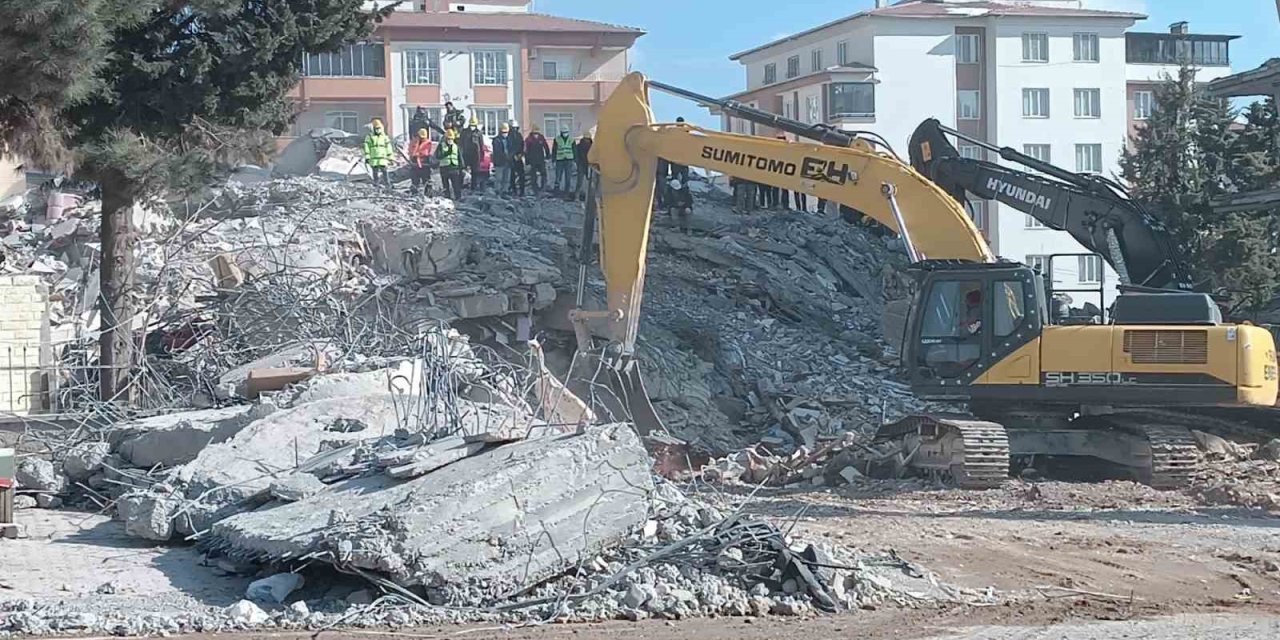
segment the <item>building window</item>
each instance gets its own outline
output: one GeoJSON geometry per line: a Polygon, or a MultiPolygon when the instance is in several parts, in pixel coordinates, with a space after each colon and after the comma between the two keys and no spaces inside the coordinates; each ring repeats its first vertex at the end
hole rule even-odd
{"type": "Polygon", "coordinates": [[[1091,255],[1087,256],[1078,256],[1078,268],[1079,282],[1082,284],[1094,284],[1102,282],[1102,262],[1100,256],[1096,255],[1091,255]]]}
{"type": "Polygon", "coordinates": [[[497,50],[495,51],[477,51],[473,53],[474,71],[474,77],[473,81],[475,85],[507,85],[508,79],[507,51],[497,50]]]}
{"type": "Polygon", "coordinates": [[[1047,144],[1023,144],[1023,151],[1024,154],[1042,162],[1051,163],[1051,145],[1047,144]]]}
{"type": "Polygon", "coordinates": [[[439,75],[440,71],[440,59],[438,50],[411,50],[404,53],[406,84],[415,85],[437,85],[440,81],[439,75]]]}
{"type": "Polygon", "coordinates": [[[1147,34],[1126,34],[1126,61],[1132,63],[1161,64],[1177,65],[1185,63],[1197,66],[1230,66],[1229,40],[1210,40],[1198,39],[1193,41],[1184,35],[1172,34],[1147,34]]]}
{"type": "Polygon", "coordinates": [[[734,124],[733,128],[736,133],[744,135],[748,133],[747,126],[748,122],[746,120],[734,118],[732,123],[734,124]]]}
{"type": "Polygon", "coordinates": [[[976,160],[983,160],[982,148],[978,145],[966,144],[961,144],[958,148],[959,154],[961,158],[976,160]]]}
{"type": "Polygon", "coordinates": [[[833,83],[828,86],[829,119],[845,117],[863,117],[875,115],[875,85],[871,83],[833,83]]]}
{"type": "Polygon", "coordinates": [[[820,97],[815,95],[806,97],[806,122],[810,124],[817,124],[823,121],[821,114],[820,103],[820,97]]]}
{"type": "Polygon", "coordinates": [[[794,106],[792,100],[784,97],[782,114],[785,119],[795,119],[794,106]]]}
{"type": "Polygon", "coordinates": [[[848,41],[842,41],[837,44],[837,64],[841,66],[849,65],[850,61],[848,53],[848,41]]]}
{"type": "Polygon", "coordinates": [[[967,205],[968,213],[975,226],[981,231],[985,233],[988,227],[987,202],[982,200],[968,200],[967,205]]]}
{"type": "Polygon", "coordinates": [[[1076,154],[1076,171],[1080,173],[1093,173],[1098,174],[1102,173],[1102,144],[1075,144],[1076,154]]]}
{"type": "Polygon", "coordinates": [[[980,62],[979,53],[980,42],[978,34],[958,34],[956,37],[956,62],[959,64],[977,64],[980,62]]]}
{"type": "Polygon", "coordinates": [[[357,135],[361,133],[360,128],[361,124],[359,114],[353,111],[333,111],[326,112],[324,117],[327,127],[340,130],[350,134],[357,135]]]}
{"type": "Polygon", "coordinates": [[[787,60],[787,79],[790,79],[798,77],[800,72],[800,58],[798,55],[792,56],[787,60]]]}
{"type": "Polygon", "coordinates": [[[1030,215],[1024,214],[1025,229],[1046,229],[1047,227],[1041,221],[1030,215]]]}
{"type": "Polygon", "coordinates": [[[961,90],[957,92],[958,101],[957,114],[958,119],[963,120],[973,120],[980,119],[981,115],[981,108],[980,91],[976,90],[961,90]]]}
{"type": "Polygon", "coordinates": [[[1153,111],[1154,105],[1154,93],[1151,91],[1136,91],[1134,94],[1134,112],[1133,116],[1135,120],[1142,121],[1149,119],[1153,111]]]}
{"type": "Polygon", "coordinates": [[[550,112],[544,114],[544,130],[547,136],[551,136],[558,135],[560,131],[566,129],[572,133],[576,133],[574,114],[569,112],[557,113],[550,112]]]}
{"type": "Polygon", "coordinates": [[[1100,58],[1099,53],[1099,35],[1090,33],[1078,33],[1073,36],[1074,61],[1079,62],[1099,62],[1100,58]]]}
{"type": "Polygon", "coordinates": [[[814,49],[811,53],[811,72],[817,72],[824,69],[823,62],[823,51],[820,49],[814,49]]]}
{"type": "Polygon", "coordinates": [[[1100,89],[1074,89],[1075,118],[1100,118],[1100,89]]]}
{"type": "Polygon", "coordinates": [[[1024,33],[1022,36],[1022,62],[1049,62],[1049,42],[1048,35],[1044,33],[1024,33]]]}
{"type": "Polygon", "coordinates": [[[764,66],[764,85],[772,84],[777,82],[776,77],[776,64],[771,63],[764,66]]]}
{"type": "Polygon", "coordinates": [[[348,45],[334,53],[307,54],[303,60],[303,75],[309,77],[385,77],[385,66],[384,49],[382,43],[365,43],[348,45]]]}
{"type": "Polygon", "coordinates": [[[505,108],[473,108],[473,113],[478,122],[481,129],[486,136],[495,136],[499,134],[501,124],[509,121],[509,109],[505,108]]]}
{"type": "Polygon", "coordinates": [[[1041,275],[1048,275],[1049,265],[1049,255],[1027,255],[1025,263],[1034,270],[1041,275]]]}
{"type": "Polygon", "coordinates": [[[1033,88],[1031,89],[1023,89],[1023,118],[1048,118],[1050,114],[1049,88],[1033,88]]]}

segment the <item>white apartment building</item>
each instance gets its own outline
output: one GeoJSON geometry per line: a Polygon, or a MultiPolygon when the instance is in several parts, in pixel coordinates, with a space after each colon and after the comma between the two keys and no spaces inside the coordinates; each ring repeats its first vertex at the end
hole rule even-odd
{"type": "MultiPolygon", "coordinates": [[[[878,7],[730,56],[744,66],[747,89],[731,98],[810,123],[822,122],[848,130],[870,131],[884,137],[905,160],[909,136],[921,121],[931,117],[990,144],[1013,148],[1072,171],[1119,175],[1119,159],[1130,132],[1149,112],[1152,86],[1167,73],[1176,75],[1180,59],[1205,66],[1200,79],[1206,82],[1229,73],[1229,36],[1192,35],[1181,23],[1167,33],[1128,33],[1144,14],[1091,9],[1079,0],[906,0],[891,5],[881,0],[878,7]]],[[[970,213],[999,256],[1043,267],[1048,255],[1085,253],[1085,249],[1064,232],[1047,229],[1025,214],[993,202],[970,202],[970,213]]],[[[1053,264],[1056,289],[1093,288],[1105,277],[1109,305],[1119,278],[1098,256],[1059,259],[1053,264]]],[[[769,135],[775,133],[722,114],[722,126],[728,131],[769,135]]],[[[960,143],[961,154],[984,155],[980,147],[960,143]]]]}

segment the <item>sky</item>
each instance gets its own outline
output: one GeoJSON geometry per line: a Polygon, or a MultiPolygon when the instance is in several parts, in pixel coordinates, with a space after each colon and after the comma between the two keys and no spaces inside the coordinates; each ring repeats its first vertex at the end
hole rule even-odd
{"type": "MultiPolygon", "coordinates": [[[[731,54],[871,8],[875,0],[789,0],[781,3],[769,0],[533,0],[536,12],[637,27],[647,31],[632,51],[632,67],[654,79],[710,96],[725,96],[745,89],[744,67],[727,59],[731,54]]],[[[1232,66],[1237,72],[1254,68],[1271,57],[1280,57],[1280,21],[1274,0],[1085,0],[1088,7],[1129,10],[1145,13],[1150,17],[1133,28],[1140,31],[1166,31],[1170,23],[1189,20],[1192,33],[1229,34],[1243,36],[1231,44],[1232,66]]],[[[673,121],[677,115],[708,127],[718,128],[719,120],[687,101],[655,92],[652,99],[658,121],[673,121]]]]}

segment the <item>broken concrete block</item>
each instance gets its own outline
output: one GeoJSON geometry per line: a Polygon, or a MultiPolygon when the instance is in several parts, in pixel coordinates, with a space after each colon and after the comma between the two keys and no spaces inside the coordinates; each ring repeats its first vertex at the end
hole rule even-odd
{"type": "Polygon", "coordinates": [[[53,463],[47,460],[28,457],[19,463],[14,476],[18,484],[18,488],[43,492],[60,493],[65,489],[66,483],[65,477],[59,474],[53,463]]]}
{"type": "Polygon", "coordinates": [[[20,510],[36,508],[38,505],[36,498],[29,495],[18,495],[13,498],[13,506],[14,510],[20,510]]]}
{"type": "Polygon", "coordinates": [[[236,624],[244,626],[255,626],[263,624],[270,620],[270,616],[256,604],[248,600],[242,600],[224,610],[226,613],[236,624]]]}
{"type": "Polygon", "coordinates": [[[241,405],[230,407],[170,414],[141,419],[118,427],[110,436],[116,452],[133,466],[142,468],[178,466],[194,460],[207,446],[225,441],[250,424],[258,414],[253,406],[241,405]]]}
{"type": "Polygon", "coordinates": [[[362,589],[354,591],[344,598],[348,605],[355,606],[363,606],[371,604],[374,600],[373,594],[368,589],[362,589]]]}
{"type": "Polygon", "coordinates": [[[243,272],[231,256],[224,254],[219,254],[210,261],[210,266],[215,275],[215,282],[218,289],[227,290],[236,289],[243,285],[245,278],[243,272]]]}
{"type": "Polygon", "coordinates": [[[450,300],[450,304],[461,318],[468,319],[506,315],[510,308],[510,298],[505,294],[499,293],[479,294],[450,300]]]}
{"type": "Polygon", "coordinates": [[[366,244],[370,250],[374,268],[379,270],[413,278],[429,278],[442,276],[458,270],[466,263],[467,257],[474,245],[474,238],[461,234],[448,234],[427,230],[404,228],[390,228],[365,224],[360,227],[366,244]]]}
{"type": "Polygon", "coordinates": [[[493,594],[511,592],[557,574],[614,543],[645,521],[647,494],[653,490],[650,459],[634,430],[624,423],[589,427],[580,434],[535,438],[493,448],[406,483],[383,477],[362,477],[335,484],[327,491],[304,501],[237,515],[215,524],[208,540],[220,547],[266,559],[296,558],[321,549],[351,549],[342,559],[347,565],[385,573],[401,585],[474,586],[493,594]],[[335,512],[360,523],[360,527],[331,527],[335,512]]]}
{"type": "Polygon", "coordinates": [[[63,470],[68,479],[74,482],[84,481],[102,468],[103,463],[110,453],[111,445],[107,442],[88,442],[75,445],[70,448],[63,459],[63,470]]]}
{"type": "Polygon", "coordinates": [[[61,507],[63,503],[63,499],[57,496],[43,493],[36,495],[36,503],[38,507],[45,509],[55,509],[61,507]]]}
{"type": "Polygon", "coordinates": [[[331,358],[339,352],[327,342],[305,343],[298,342],[285,347],[271,354],[233,369],[220,376],[218,385],[215,390],[219,398],[224,400],[236,397],[245,397],[249,375],[253,370],[287,367],[306,367],[323,371],[331,358]]]}
{"type": "Polygon", "coordinates": [[[1280,461],[1280,439],[1272,439],[1258,448],[1255,452],[1253,457],[1259,460],[1280,461]]]}
{"type": "Polygon", "coordinates": [[[256,369],[249,372],[244,396],[249,399],[256,399],[264,392],[281,390],[292,384],[306,380],[317,374],[317,370],[313,368],[288,367],[284,368],[256,369]]]}
{"type": "Polygon", "coordinates": [[[172,496],[139,492],[122,496],[117,502],[117,517],[125,522],[125,532],[133,536],[156,541],[169,541],[175,533],[174,519],[180,507],[180,502],[172,496]]]}
{"type": "Polygon", "coordinates": [[[269,491],[272,497],[285,502],[296,502],[310,497],[326,489],[326,485],[313,475],[306,473],[297,473],[275,480],[270,484],[269,491]]]}
{"type": "Polygon", "coordinates": [[[553,285],[549,283],[544,282],[535,285],[534,292],[534,305],[535,309],[540,310],[550,306],[555,303],[557,293],[553,285]]]}
{"type": "Polygon", "coordinates": [[[463,436],[452,436],[432,443],[417,450],[409,462],[388,468],[387,474],[393,478],[402,479],[415,478],[432,472],[447,465],[478,453],[489,444],[482,441],[470,442],[463,436]]]}
{"type": "Polygon", "coordinates": [[[255,602],[281,604],[285,602],[289,595],[304,585],[305,579],[297,573],[281,573],[251,582],[246,590],[245,597],[249,600],[255,602]]]}

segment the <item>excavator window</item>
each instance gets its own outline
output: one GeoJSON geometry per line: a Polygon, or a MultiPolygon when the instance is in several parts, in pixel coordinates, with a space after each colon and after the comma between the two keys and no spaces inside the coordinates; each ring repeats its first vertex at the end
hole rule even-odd
{"type": "Polygon", "coordinates": [[[1020,281],[998,281],[993,284],[995,289],[993,326],[995,338],[1002,339],[1011,336],[1022,326],[1026,318],[1024,282],[1020,281]]]}
{"type": "Polygon", "coordinates": [[[981,355],[984,312],[983,282],[979,280],[969,281],[952,280],[936,282],[930,290],[921,327],[918,365],[941,378],[954,378],[977,362],[981,355]]]}

